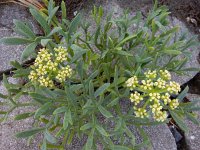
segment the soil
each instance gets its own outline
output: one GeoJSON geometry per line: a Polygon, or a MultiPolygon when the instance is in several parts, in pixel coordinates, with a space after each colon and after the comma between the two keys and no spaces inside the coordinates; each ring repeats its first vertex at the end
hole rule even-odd
{"type": "Polygon", "coordinates": [[[172,13],[172,15],[176,17],[182,21],[185,22],[186,26],[193,32],[199,36],[200,39],[200,36],[200,4],[200,0],[159,0],[159,3],[162,5],[167,5],[170,10],[172,13]]]}

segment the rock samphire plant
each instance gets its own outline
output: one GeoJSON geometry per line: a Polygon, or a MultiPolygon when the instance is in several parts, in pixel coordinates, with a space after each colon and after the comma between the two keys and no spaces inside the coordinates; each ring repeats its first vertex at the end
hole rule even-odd
{"type": "Polygon", "coordinates": [[[122,150],[139,149],[144,146],[150,144],[149,139],[142,127],[148,125],[156,125],[169,122],[172,118],[181,129],[186,132],[188,130],[184,122],[185,117],[198,124],[198,122],[191,111],[200,109],[195,106],[195,102],[190,102],[184,103],[183,99],[188,91],[187,87],[181,90],[179,83],[172,81],[171,77],[171,73],[180,75],[194,69],[183,67],[189,58],[188,47],[194,44],[193,39],[187,41],[182,37],[174,38],[180,27],[170,27],[168,19],[168,10],[163,6],[159,8],[155,6],[145,19],[139,12],[133,17],[126,12],[118,18],[113,19],[111,14],[105,16],[101,7],[94,7],[91,13],[91,17],[86,19],[78,13],[72,21],[67,20],[66,15],[66,8],[64,2],[61,5],[61,18],[56,15],[60,8],[55,6],[54,2],[51,0],[47,3],[47,10],[36,10],[30,7],[30,12],[42,28],[43,35],[36,35],[31,28],[28,23],[14,20],[14,31],[22,36],[5,38],[0,40],[1,43],[13,45],[28,44],[21,55],[21,62],[14,61],[10,63],[15,67],[13,78],[22,78],[26,81],[23,85],[10,83],[4,74],[3,83],[7,89],[8,95],[0,95],[5,101],[0,104],[9,106],[7,111],[1,111],[1,120],[4,121],[14,109],[21,107],[33,107],[36,111],[25,112],[14,117],[17,120],[25,119],[31,117],[34,121],[33,128],[16,134],[17,137],[33,139],[38,132],[42,135],[43,139],[40,144],[40,148],[44,150],[52,148],[57,149],[66,149],[66,145],[69,145],[75,137],[79,139],[87,138],[83,149],[90,150],[97,149],[97,142],[105,149],[122,150]],[[137,144],[133,130],[133,126],[143,139],[143,143],[137,144]],[[30,97],[28,102],[22,102],[18,100],[21,96],[26,96],[30,97]],[[30,58],[34,61],[31,63],[23,63],[30,58]]]}

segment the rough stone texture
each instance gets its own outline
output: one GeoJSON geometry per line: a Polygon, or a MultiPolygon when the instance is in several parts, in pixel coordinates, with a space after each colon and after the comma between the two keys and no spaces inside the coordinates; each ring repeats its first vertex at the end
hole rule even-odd
{"type": "MultiPolygon", "coordinates": [[[[2,72],[6,70],[11,68],[10,61],[19,60],[20,58],[20,56],[24,48],[24,46],[9,46],[1,44],[0,45],[0,49],[1,53],[0,58],[0,72],[2,72]]],[[[0,38],[13,36],[13,34],[11,30],[7,28],[0,28],[0,38]]]]}
{"type": "MultiPolygon", "coordinates": [[[[152,1],[150,0],[145,0],[141,1],[135,0],[125,0],[123,1],[119,0],[115,0],[105,1],[99,0],[97,1],[89,1],[93,4],[97,6],[101,6],[100,5],[104,8],[104,12],[105,14],[109,14],[111,12],[113,13],[113,17],[112,19],[118,18],[122,14],[125,9],[129,9],[130,10],[130,14],[134,16],[138,10],[139,11],[142,12],[144,18],[146,16],[148,12],[152,7],[152,1]]],[[[184,32],[186,35],[186,39],[188,40],[197,35],[195,35],[195,34],[188,30],[188,29],[184,23],[184,22],[181,21],[174,17],[169,17],[170,25],[171,27],[178,26],[180,27],[180,29],[178,33],[176,34],[175,38],[176,38],[180,37],[184,32]]],[[[200,52],[200,47],[198,46],[191,47],[193,48],[188,49],[191,53],[191,57],[187,63],[186,62],[185,68],[191,68],[189,67],[195,68],[199,68],[200,66],[200,65],[198,61],[199,57],[198,55],[200,52]]],[[[188,72],[188,75],[180,75],[173,73],[172,75],[172,79],[175,81],[180,83],[181,85],[187,82],[192,78],[199,72],[197,71],[192,71],[188,72]]],[[[85,13],[85,16],[88,20],[88,15],[90,12],[93,6],[94,5],[88,5],[83,9],[83,13],[85,13]]],[[[91,31],[93,31],[95,27],[94,27],[93,23],[92,26],[91,31]]],[[[183,57],[181,56],[179,57],[177,57],[181,60],[183,57]]],[[[142,22],[140,26],[142,27],[142,22]]],[[[175,40],[173,39],[171,42],[172,42],[175,40]]],[[[166,62],[164,59],[162,60],[165,62],[166,62]]]]}
{"type": "MultiPolygon", "coordinates": [[[[200,68],[200,65],[198,59],[199,59],[199,55],[198,55],[200,52],[200,46],[194,46],[190,48],[189,47],[188,51],[191,52],[191,57],[187,63],[185,64],[185,68],[191,68],[189,67],[196,68],[200,68]]],[[[189,31],[185,24],[181,21],[174,17],[170,18],[172,26],[179,26],[180,28],[179,32],[177,33],[176,38],[180,37],[182,34],[186,33],[186,39],[188,40],[194,37],[195,36],[197,36],[194,33],[190,32],[189,31]]],[[[181,85],[187,82],[195,76],[198,72],[199,71],[191,71],[186,73],[189,75],[182,75],[182,76],[175,74],[172,75],[172,79],[175,80],[175,81],[180,83],[181,85]]],[[[179,57],[180,59],[183,57],[179,57]]]]}
{"type": "MultiPolygon", "coordinates": [[[[2,123],[0,123],[0,149],[3,150],[9,150],[7,149],[14,150],[37,150],[40,148],[36,145],[39,143],[39,139],[41,139],[41,136],[37,136],[37,138],[33,140],[31,144],[30,143],[29,147],[26,139],[18,139],[13,135],[16,133],[21,131],[26,130],[31,128],[33,123],[33,119],[32,118],[28,118],[24,120],[20,121],[13,121],[15,115],[27,112],[30,112],[34,110],[34,108],[30,107],[21,107],[19,110],[19,108],[14,110],[8,117],[8,118],[9,119],[2,123]]],[[[24,103],[30,101],[30,100],[31,99],[26,96],[22,96],[19,101],[24,103]]],[[[0,93],[4,94],[5,96],[7,93],[5,86],[4,88],[1,82],[0,84],[0,93]]],[[[13,83],[14,84],[18,82],[19,81],[13,78],[9,78],[9,82],[13,83]]],[[[0,110],[4,110],[5,111],[9,109],[9,108],[4,106],[0,106],[0,110]]],[[[0,102],[5,102],[6,100],[0,98],[0,102]]],[[[2,117],[1,114],[0,117],[2,117]]]]}
{"type": "Polygon", "coordinates": [[[166,124],[161,125],[148,127],[145,128],[145,130],[150,138],[153,148],[153,150],[177,150],[177,148],[175,140],[171,132],[166,124]]]}
{"type": "MultiPolygon", "coordinates": [[[[19,20],[28,22],[33,28],[33,31],[36,33],[40,33],[39,27],[33,19],[26,8],[23,7],[15,4],[11,4],[7,5],[2,4],[1,6],[0,4],[0,38],[7,37],[16,36],[16,34],[12,32],[13,23],[13,19],[17,19],[19,20]]],[[[10,61],[17,60],[19,60],[21,54],[24,48],[24,46],[8,46],[1,44],[0,45],[0,49],[1,53],[0,58],[0,72],[2,72],[6,70],[11,68],[10,61]]]]}
{"type": "MultiPolygon", "coordinates": [[[[10,120],[6,123],[1,124],[0,137],[1,138],[0,149],[3,150],[11,149],[12,150],[19,150],[21,149],[26,150],[30,150],[39,149],[35,144],[39,141],[33,141],[36,143],[30,146],[26,146],[26,140],[17,139],[17,140],[13,137],[13,133],[26,129],[31,127],[33,120],[28,119],[23,121],[18,122],[14,122],[10,120]]],[[[134,14],[136,10],[146,11],[146,8],[151,6],[151,0],[134,0],[136,1],[128,0],[116,0],[106,1],[100,0],[95,2],[90,0],[91,2],[89,8],[86,9],[91,10],[94,3],[98,5],[102,4],[104,9],[106,9],[106,14],[110,11],[114,11],[114,17],[119,17],[124,9],[128,8],[131,10],[131,14],[134,14]]],[[[32,20],[27,12],[27,10],[17,5],[2,5],[0,8],[0,37],[11,36],[13,35],[11,28],[13,26],[12,21],[14,19],[26,20],[27,18],[32,20]],[[7,15],[11,13],[13,15],[7,15]]],[[[144,127],[150,137],[152,144],[154,150],[176,150],[176,145],[175,140],[167,126],[168,125],[158,125],[160,126],[144,127]]],[[[23,48],[22,46],[10,46],[0,45],[1,54],[0,57],[0,71],[4,70],[9,69],[9,61],[12,60],[19,59],[20,54],[23,48]]],[[[83,144],[84,146],[85,139],[81,141],[74,139],[71,147],[70,145],[68,149],[77,150],[82,149],[83,144]]],[[[192,141],[190,136],[194,136],[192,131],[187,137],[189,137],[188,142],[195,144],[197,148],[200,145],[196,140],[200,139],[199,136],[200,134],[196,135],[196,130],[199,130],[199,128],[195,128],[194,131],[195,137],[192,141]]],[[[193,54],[192,59],[187,65],[190,67],[198,67],[198,64],[195,59],[197,53],[192,50],[193,54]]],[[[194,74],[189,77],[183,77],[177,76],[173,78],[182,84],[192,77],[194,74]]],[[[172,25],[177,25],[178,23],[181,27],[181,32],[187,30],[183,23],[174,18],[172,25]]],[[[11,118],[15,115],[31,109],[21,109],[15,111],[11,114],[11,118]]],[[[5,92],[5,89],[0,85],[0,93],[5,92]]],[[[135,137],[140,140],[139,137],[135,137]]],[[[191,34],[190,37],[194,35],[191,34]]]]}
{"type": "MultiPolygon", "coordinates": [[[[189,148],[189,150],[199,150],[200,148],[200,126],[193,124],[191,121],[187,120],[186,119],[186,123],[189,128],[189,132],[185,134],[185,136],[186,142],[189,148]]],[[[199,100],[198,104],[196,105],[200,106],[200,96],[195,94],[188,94],[187,97],[190,101],[199,100]]],[[[200,121],[200,112],[195,112],[197,113],[198,121],[200,121]]]]}
{"type": "Polygon", "coordinates": [[[27,8],[24,7],[16,4],[8,3],[10,4],[1,4],[0,7],[0,25],[1,29],[3,27],[10,29],[14,26],[13,21],[13,19],[15,19],[27,22],[28,23],[33,27],[33,31],[36,33],[40,33],[40,31],[39,27],[32,17],[27,8]]]}

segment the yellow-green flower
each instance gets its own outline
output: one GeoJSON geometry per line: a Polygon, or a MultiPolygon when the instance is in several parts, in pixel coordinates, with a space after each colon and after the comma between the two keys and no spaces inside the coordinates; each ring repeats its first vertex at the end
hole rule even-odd
{"type": "Polygon", "coordinates": [[[148,116],[146,109],[142,108],[136,108],[134,114],[135,112],[136,117],[144,118],[148,116]]]}
{"type": "Polygon", "coordinates": [[[180,84],[176,83],[178,82],[170,81],[168,85],[167,86],[168,93],[169,92],[172,94],[179,94],[177,93],[181,91],[180,84]]]}
{"type": "Polygon", "coordinates": [[[160,73],[160,77],[165,80],[167,80],[165,81],[171,80],[171,75],[169,71],[165,70],[160,70],[159,73],[160,73]]]}
{"type": "Polygon", "coordinates": [[[136,76],[134,76],[130,78],[126,81],[126,86],[130,88],[132,90],[135,88],[138,83],[138,80],[136,76]]]}
{"type": "Polygon", "coordinates": [[[165,111],[157,111],[157,112],[153,114],[153,117],[156,121],[161,122],[165,121],[167,118],[167,112],[165,111]]]}
{"type": "Polygon", "coordinates": [[[161,96],[161,98],[163,101],[165,105],[166,105],[171,102],[170,96],[169,93],[165,93],[165,94],[161,96]]]}
{"type": "Polygon", "coordinates": [[[153,86],[153,83],[151,79],[146,79],[148,80],[143,80],[141,81],[142,85],[140,87],[145,90],[152,90],[153,86]]]}
{"type": "Polygon", "coordinates": [[[68,56],[67,49],[66,49],[63,47],[57,47],[59,48],[54,48],[54,53],[51,53],[50,50],[44,48],[39,51],[36,59],[34,65],[31,66],[32,69],[29,76],[29,79],[33,82],[39,83],[40,86],[51,87],[55,86],[54,85],[54,81],[56,80],[60,82],[63,82],[67,79],[65,78],[70,78],[72,74],[72,70],[70,66],[69,65],[65,65],[67,64],[68,56]]]}
{"type": "Polygon", "coordinates": [[[171,100],[170,98],[170,94],[177,94],[179,93],[181,89],[179,84],[178,83],[173,81],[169,81],[171,78],[169,71],[165,70],[162,70],[158,71],[148,71],[144,73],[145,77],[145,79],[138,81],[137,77],[136,76],[129,78],[126,82],[127,87],[128,87],[132,90],[139,91],[130,94],[130,101],[135,103],[135,107],[134,105],[135,115],[138,117],[145,118],[143,117],[148,117],[147,113],[152,114],[153,118],[157,121],[162,121],[166,120],[167,116],[167,112],[162,109],[165,108],[169,108],[173,110],[174,109],[178,107],[179,105],[178,99],[175,99],[171,100]]]}
{"type": "Polygon", "coordinates": [[[179,102],[178,99],[174,99],[170,101],[172,102],[169,103],[169,105],[172,110],[178,107],[179,106],[179,102]]]}
{"type": "Polygon", "coordinates": [[[160,78],[158,79],[154,82],[154,86],[160,88],[161,89],[165,89],[166,87],[166,81],[160,78]]]}
{"type": "Polygon", "coordinates": [[[150,71],[148,71],[144,73],[147,78],[151,79],[155,79],[157,76],[157,71],[156,70],[152,71],[148,70],[150,71]]]}
{"type": "Polygon", "coordinates": [[[137,91],[133,93],[131,93],[130,98],[131,102],[134,102],[135,104],[136,105],[140,103],[141,100],[142,102],[143,98],[140,94],[141,93],[138,93],[137,91]]]}

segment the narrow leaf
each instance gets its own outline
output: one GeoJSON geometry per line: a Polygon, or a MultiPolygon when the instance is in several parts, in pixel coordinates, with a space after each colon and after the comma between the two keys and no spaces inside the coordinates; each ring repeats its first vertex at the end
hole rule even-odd
{"type": "Polygon", "coordinates": [[[113,115],[103,107],[101,106],[102,105],[98,106],[98,108],[102,115],[106,117],[106,118],[110,118],[114,116],[113,115]]]}
{"type": "Polygon", "coordinates": [[[21,59],[22,61],[25,60],[35,52],[35,49],[37,45],[37,43],[33,42],[35,43],[32,43],[25,48],[21,56],[21,59]]]}
{"type": "Polygon", "coordinates": [[[44,130],[44,128],[35,128],[30,130],[29,130],[18,133],[16,135],[17,138],[26,138],[36,134],[44,130]]]}

